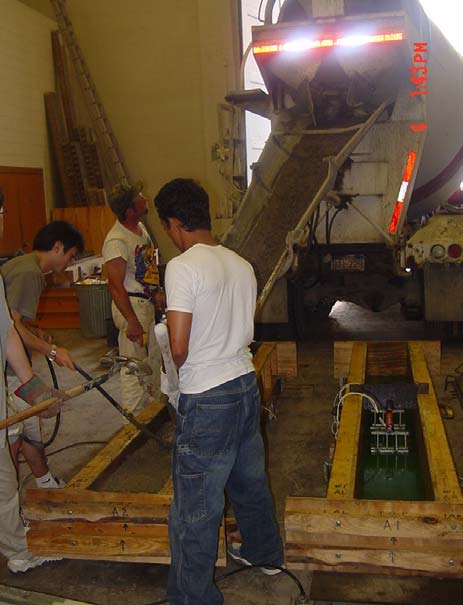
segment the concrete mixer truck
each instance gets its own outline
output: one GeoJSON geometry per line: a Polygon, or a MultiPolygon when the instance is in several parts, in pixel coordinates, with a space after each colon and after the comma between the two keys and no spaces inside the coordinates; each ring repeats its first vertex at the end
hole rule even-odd
{"type": "Polygon", "coordinates": [[[261,323],[284,323],[289,288],[299,334],[306,337],[314,317],[327,316],[336,300],[350,301],[377,312],[399,302],[406,317],[432,321],[463,322],[463,216],[448,212],[446,201],[463,180],[463,60],[426,15],[417,0],[285,0],[276,23],[272,22],[276,0],[267,0],[264,24],[252,30],[252,49],[267,89],[234,91],[226,99],[237,107],[269,117],[272,132],[254,168],[251,182],[223,242],[246,257],[255,267],[259,286],[258,310],[261,323]]]}

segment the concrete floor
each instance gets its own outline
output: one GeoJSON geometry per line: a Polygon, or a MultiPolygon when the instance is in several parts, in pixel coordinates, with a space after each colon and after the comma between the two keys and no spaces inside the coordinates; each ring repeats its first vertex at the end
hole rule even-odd
{"type": "MultiPolygon", "coordinates": [[[[299,377],[287,383],[278,405],[278,419],[267,422],[268,466],[279,520],[282,524],[284,501],[287,495],[324,496],[326,489],[323,468],[331,439],[331,404],[339,386],[333,376],[333,339],[417,339],[429,337],[421,322],[403,322],[397,308],[379,316],[348,304],[337,304],[325,326],[317,326],[312,342],[298,345],[299,377]]],[[[8,572],[4,561],[0,561],[0,583],[102,605],[143,605],[163,598],[167,574],[167,566],[67,560],[17,575],[8,572]]],[[[455,605],[459,604],[463,583],[388,577],[382,578],[349,578],[349,587],[344,576],[335,582],[336,574],[315,574],[311,596],[320,605],[333,602],[404,603],[455,605]]],[[[122,424],[121,416],[94,390],[68,403],[63,410],[60,433],[50,448],[50,453],[75,442],[107,441],[122,424]]],[[[157,442],[150,441],[125,461],[114,474],[103,483],[102,489],[134,491],[158,491],[169,473],[170,455],[157,442]]],[[[283,605],[294,603],[299,591],[287,576],[267,577],[254,569],[219,582],[227,605],[283,605]]],[[[450,404],[455,412],[454,420],[445,421],[459,475],[463,476],[462,408],[443,388],[445,376],[463,361],[463,344],[450,343],[443,345],[441,375],[433,377],[440,402],[450,404]]],[[[99,373],[98,359],[107,349],[105,340],[83,340],[77,331],[55,331],[56,342],[70,348],[78,364],[91,373],[99,373]]],[[[84,443],[50,456],[50,465],[53,471],[65,480],[70,479],[102,446],[84,443]]],[[[58,371],[61,388],[68,388],[82,381],[80,377],[62,369],[58,371]]],[[[299,577],[308,593],[312,582],[311,573],[298,573],[299,577]]],[[[115,377],[106,387],[117,399],[118,381],[115,377]]],[[[36,359],[33,364],[46,378],[46,367],[42,359],[36,359]]],[[[28,469],[22,464],[21,480],[29,486],[28,469]]],[[[235,568],[231,563],[229,568],[217,571],[219,576],[235,568]]]]}

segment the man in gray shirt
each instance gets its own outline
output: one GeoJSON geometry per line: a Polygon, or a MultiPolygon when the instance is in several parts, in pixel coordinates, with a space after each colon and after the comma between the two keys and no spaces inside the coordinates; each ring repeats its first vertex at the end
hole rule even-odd
{"type": "MultiPolygon", "coordinates": [[[[6,440],[6,432],[3,428],[0,432],[0,551],[8,560],[8,569],[13,572],[24,572],[53,559],[48,559],[34,555],[28,551],[25,528],[21,520],[19,512],[18,484],[15,470],[12,463],[6,440]]],[[[3,285],[0,281],[0,421],[6,418],[6,392],[4,380],[4,373],[6,360],[18,379],[22,384],[17,391],[17,395],[32,405],[56,395],[61,396],[60,392],[50,388],[43,384],[39,378],[33,374],[20,339],[11,319],[5,300],[3,285]]],[[[3,196],[0,191],[0,239],[3,235],[3,196]]],[[[49,409],[43,416],[56,415],[60,407],[55,405],[53,410],[49,409]]]]}
{"type": "MultiPolygon", "coordinates": [[[[4,282],[7,301],[17,330],[26,348],[41,353],[59,365],[74,370],[74,366],[69,352],[63,347],[59,347],[52,343],[50,336],[38,329],[31,326],[25,322],[35,319],[40,297],[46,285],[44,274],[50,272],[58,273],[64,271],[77,254],[83,252],[83,237],[73,225],[64,221],[54,221],[41,228],[33,241],[33,252],[13,258],[5,263],[0,269],[4,282]]],[[[45,488],[57,488],[65,485],[50,473],[43,446],[39,418],[33,417],[24,421],[22,429],[12,427],[8,434],[13,462],[18,468],[18,457],[21,450],[36,479],[37,486],[45,488]]],[[[11,394],[10,400],[14,409],[20,412],[26,405],[11,394]]],[[[10,394],[15,388],[14,378],[9,378],[10,394]]]]}

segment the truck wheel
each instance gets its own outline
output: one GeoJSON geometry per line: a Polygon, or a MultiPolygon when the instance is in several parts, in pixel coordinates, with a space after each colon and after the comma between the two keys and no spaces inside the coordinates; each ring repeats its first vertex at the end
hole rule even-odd
{"type": "Polygon", "coordinates": [[[291,314],[293,325],[293,331],[297,339],[301,341],[305,341],[310,339],[314,331],[322,321],[326,321],[336,301],[331,299],[325,298],[321,299],[317,304],[308,305],[304,303],[304,291],[303,287],[296,285],[289,289],[291,293],[289,299],[292,307],[291,314]]]}
{"type": "Polygon", "coordinates": [[[401,312],[403,316],[406,320],[418,321],[423,319],[423,309],[421,305],[413,305],[401,303],[401,312]]]}

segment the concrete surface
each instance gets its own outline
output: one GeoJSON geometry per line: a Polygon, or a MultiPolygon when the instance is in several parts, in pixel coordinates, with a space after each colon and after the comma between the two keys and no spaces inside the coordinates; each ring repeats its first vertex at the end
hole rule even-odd
{"type": "MultiPolygon", "coordinates": [[[[318,327],[312,341],[298,345],[299,377],[288,382],[278,404],[277,420],[267,422],[265,431],[268,448],[268,465],[278,518],[282,523],[284,500],[287,495],[325,496],[326,487],[323,470],[331,437],[331,405],[338,388],[337,382],[333,377],[333,339],[410,339],[428,337],[422,322],[403,322],[396,308],[381,316],[344,304],[336,306],[326,324],[318,327]]],[[[166,566],[88,561],[66,560],[16,575],[8,573],[4,560],[0,562],[0,583],[102,605],[140,605],[163,599],[168,570],[166,566]]],[[[105,441],[123,424],[119,415],[97,392],[93,391],[68,403],[64,409],[59,436],[50,448],[51,452],[76,442],[105,441]]],[[[226,605],[288,605],[295,602],[299,591],[288,576],[266,577],[257,570],[249,570],[220,581],[219,585],[224,595],[226,605]]],[[[128,459],[103,485],[103,489],[146,491],[159,489],[169,472],[170,454],[156,443],[150,441],[128,459]]],[[[445,375],[452,372],[463,359],[463,346],[457,342],[443,345],[442,374],[434,380],[440,402],[450,404],[456,417],[445,422],[452,446],[459,475],[463,475],[462,409],[443,388],[445,375]]],[[[98,359],[107,350],[103,340],[83,340],[77,331],[56,331],[55,338],[57,343],[65,345],[72,351],[77,362],[91,373],[98,373],[98,359]]],[[[78,445],[50,457],[50,465],[55,473],[67,480],[92,457],[102,445],[78,445]]],[[[404,596],[402,603],[458,605],[463,583],[451,584],[432,579],[433,591],[415,590],[416,597],[404,596]]],[[[362,590],[336,591],[336,602],[395,602],[380,596],[380,582],[375,589],[375,577],[362,577],[362,590]]],[[[60,386],[67,388],[82,380],[68,371],[59,369],[60,386]]],[[[334,574],[316,575],[316,584],[325,583],[325,588],[317,591],[326,595],[334,574]]],[[[305,589],[309,593],[313,577],[309,573],[297,573],[305,589]]],[[[117,399],[118,379],[112,379],[107,388],[117,399]]],[[[42,360],[34,360],[36,366],[46,378],[46,367],[42,360]]],[[[232,562],[227,569],[218,569],[217,576],[237,568],[232,562]]],[[[21,465],[21,479],[27,475],[28,469],[21,465]]],[[[390,578],[390,582],[406,584],[406,580],[390,578]]],[[[316,605],[327,605],[333,601],[319,600],[316,605]]]]}

